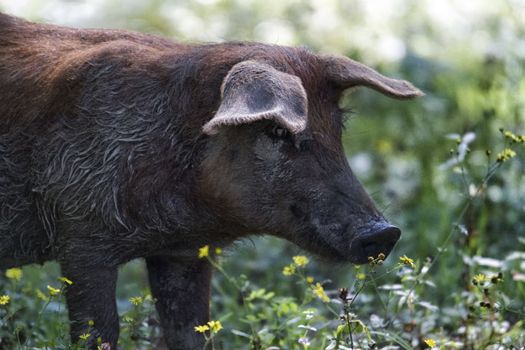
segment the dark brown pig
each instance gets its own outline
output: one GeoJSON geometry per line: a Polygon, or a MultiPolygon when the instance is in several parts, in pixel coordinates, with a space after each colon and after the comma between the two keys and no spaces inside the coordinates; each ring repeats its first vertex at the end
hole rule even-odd
{"type": "Polygon", "coordinates": [[[74,282],[66,292],[73,342],[87,329],[89,319],[94,321],[93,337],[116,347],[119,331],[115,294],[118,266],[136,258],[146,258],[151,286],[168,346],[172,349],[197,349],[203,346],[202,337],[193,331],[193,326],[207,322],[211,268],[207,262],[196,258],[198,248],[207,244],[219,248],[250,234],[271,234],[288,240],[313,253],[340,262],[362,263],[381,253],[388,254],[398,239],[401,230],[390,225],[376,207],[350,169],[341,143],[342,117],[338,102],[345,89],[364,85],[392,97],[406,99],[422,94],[408,82],[387,78],[368,67],[347,58],[315,54],[307,49],[251,43],[230,43],[197,45],[179,44],[163,38],[122,31],[106,30],[82,30],[32,23],[0,13],[0,269],[57,259],[65,276],[74,282]]]}

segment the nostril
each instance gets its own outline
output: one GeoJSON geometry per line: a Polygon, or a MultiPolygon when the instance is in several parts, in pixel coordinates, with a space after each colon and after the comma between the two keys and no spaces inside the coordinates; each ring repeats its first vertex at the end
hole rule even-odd
{"type": "Polygon", "coordinates": [[[292,213],[296,218],[300,218],[304,217],[304,211],[296,204],[291,204],[289,208],[292,213]]]}

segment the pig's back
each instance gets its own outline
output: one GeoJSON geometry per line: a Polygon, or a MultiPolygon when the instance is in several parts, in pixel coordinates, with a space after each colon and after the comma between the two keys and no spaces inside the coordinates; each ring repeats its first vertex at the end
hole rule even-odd
{"type": "Polygon", "coordinates": [[[65,100],[71,101],[71,95],[81,82],[82,76],[92,62],[112,56],[130,60],[140,56],[143,61],[151,57],[157,57],[165,52],[185,51],[185,46],[163,38],[131,32],[117,30],[77,29],[52,25],[34,23],[0,13],[0,132],[14,126],[33,122],[37,117],[62,112],[65,100]]]}

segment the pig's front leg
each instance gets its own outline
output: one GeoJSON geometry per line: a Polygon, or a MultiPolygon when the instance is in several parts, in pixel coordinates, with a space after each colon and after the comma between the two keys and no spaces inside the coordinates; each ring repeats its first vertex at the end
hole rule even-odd
{"type": "Polygon", "coordinates": [[[164,333],[165,339],[169,349],[186,350],[202,349],[204,345],[204,339],[203,335],[195,332],[194,327],[206,323],[209,319],[209,307],[211,267],[208,261],[195,259],[185,260],[178,260],[171,257],[157,256],[146,258],[152,295],[156,300],[156,306],[164,333]]]}
{"type": "Polygon", "coordinates": [[[66,288],[66,298],[71,327],[70,331],[72,343],[78,343],[80,335],[89,333],[88,344],[91,349],[96,349],[98,337],[105,345],[104,349],[117,349],[117,343],[119,335],[119,322],[116,301],[116,285],[118,272],[117,267],[94,266],[85,261],[79,261],[72,259],[61,262],[62,274],[73,282],[66,288]]]}

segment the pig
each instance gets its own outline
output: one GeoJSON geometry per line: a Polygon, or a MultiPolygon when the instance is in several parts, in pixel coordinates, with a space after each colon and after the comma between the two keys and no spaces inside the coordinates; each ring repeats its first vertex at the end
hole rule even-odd
{"type": "Polygon", "coordinates": [[[363,86],[397,99],[410,99],[423,93],[408,82],[385,77],[371,68],[346,57],[314,53],[308,49],[247,42],[207,44],[181,44],[165,38],[118,30],[76,29],[32,22],[0,13],[0,269],[55,260],[60,264],[62,274],[74,283],[65,290],[72,342],[76,342],[92,320],[91,339],[100,338],[111,350],[117,347],[119,324],[115,295],[118,267],[131,260],[144,257],[167,347],[171,349],[202,349],[204,340],[193,328],[208,321],[211,267],[206,259],[197,259],[199,246],[224,247],[249,235],[268,234],[283,238],[316,255],[333,261],[360,264],[381,253],[388,254],[400,236],[400,230],[386,221],[349,167],[341,141],[343,119],[339,102],[346,89],[363,86]]]}

